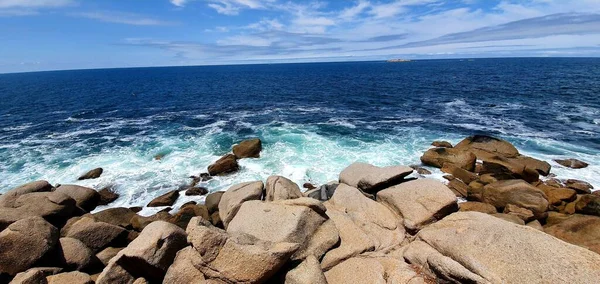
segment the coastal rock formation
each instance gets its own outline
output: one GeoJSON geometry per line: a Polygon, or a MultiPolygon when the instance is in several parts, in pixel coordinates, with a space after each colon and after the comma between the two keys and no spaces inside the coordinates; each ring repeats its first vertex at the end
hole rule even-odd
{"type": "Polygon", "coordinates": [[[292,199],[303,197],[302,193],[300,190],[299,186],[290,180],[284,177],[278,176],[271,176],[266,180],[265,191],[265,201],[270,201],[292,199]]]}
{"type": "Polygon", "coordinates": [[[587,168],[588,164],[582,161],[575,159],[571,158],[569,159],[555,159],[554,161],[563,166],[575,169],[587,168]]]}
{"type": "Polygon", "coordinates": [[[543,191],[522,180],[502,180],[485,186],[482,198],[484,202],[494,205],[497,209],[502,209],[509,204],[516,205],[531,210],[537,217],[548,210],[548,201],[546,196],[543,191]]]}
{"type": "Polygon", "coordinates": [[[258,181],[254,182],[249,182],[235,185],[229,188],[222,196],[218,205],[220,217],[226,227],[235,216],[243,203],[250,200],[261,200],[262,195],[263,193],[264,185],[262,181],[258,181]]]}
{"type": "Polygon", "coordinates": [[[245,140],[236,145],[235,144],[232,148],[234,156],[239,159],[246,158],[260,158],[260,153],[262,149],[262,143],[260,139],[256,138],[254,139],[245,140]]]}
{"type": "Polygon", "coordinates": [[[168,192],[152,200],[147,206],[148,207],[154,207],[169,206],[173,205],[179,196],[179,192],[178,190],[174,190],[169,192],[168,192]]]}
{"type": "Polygon", "coordinates": [[[446,141],[434,141],[430,144],[433,146],[437,148],[453,148],[453,147],[451,143],[446,141]]]}
{"type": "Polygon", "coordinates": [[[185,191],[185,195],[188,196],[193,196],[204,195],[208,193],[209,192],[207,188],[203,187],[190,187],[185,191]]]}
{"type": "Polygon", "coordinates": [[[403,181],[404,177],[405,177],[413,172],[412,168],[404,166],[377,167],[369,164],[356,162],[344,169],[340,174],[339,178],[340,182],[359,189],[368,193],[373,193],[385,188],[395,185],[403,181]]]}
{"type": "Polygon", "coordinates": [[[98,191],[99,196],[100,194],[100,199],[98,203],[98,205],[107,205],[119,198],[119,194],[115,192],[113,188],[111,187],[106,187],[98,191]]]}
{"type": "Polygon", "coordinates": [[[576,214],[567,217],[558,223],[547,226],[543,229],[545,232],[567,242],[583,247],[600,254],[600,217],[576,214]]]}
{"type": "Polygon", "coordinates": [[[70,197],[75,201],[77,206],[86,211],[91,211],[96,208],[100,200],[100,196],[96,190],[90,188],[74,185],[61,185],[55,189],[55,192],[59,192],[64,194],[70,197]]]}
{"type": "Polygon", "coordinates": [[[422,163],[428,165],[439,168],[443,167],[444,163],[449,163],[453,164],[458,167],[464,169],[468,171],[473,171],[475,168],[475,164],[477,157],[472,152],[460,150],[455,148],[434,148],[426,151],[420,159],[422,163]]]}
{"type": "Polygon", "coordinates": [[[127,236],[127,231],[121,227],[102,222],[97,221],[92,218],[87,217],[83,217],[67,228],[63,228],[61,232],[61,236],[77,239],[79,240],[95,252],[97,252],[108,246],[112,246],[124,243],[127,236]]]}
{"type": "Polygon", "coordinates": [[[78,180],[93,179],[100,177],[103,172],[103,169],[101,168],[95,168],[82,175],[78,178],[78,180]]]}
{"type": "Polygon", "coordinates": [[[564,182],[565,186],[569,188],[573,189],[577,191],[577,193],[584,194],[588,194],[592,192],[591,190],[595,188],[590,184],[584,181],[573,179],[569,179],[564,182]]]}
{"type": "Polygon", "coordinates": [[[238,164],[236,156],[232,154],[227,154],[216,161],[208,167],[208,172],[211,176],[228,174],[237,171],[239,168],[239,164],[238,164]]]}

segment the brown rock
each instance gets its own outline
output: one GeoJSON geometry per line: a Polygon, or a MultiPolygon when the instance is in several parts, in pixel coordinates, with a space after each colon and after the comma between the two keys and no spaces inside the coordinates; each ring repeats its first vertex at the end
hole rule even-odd
{"type": "Polygon", "coordinates": [[[0,207],[14,207],[14,202],[19,196],[30,193],[39,192],[47,192],[51,191],[53,187],[47,181],[43,180],[31,182],[12,189],[6,192],[0,196],[0,207]]]}
{"type": "Polygon", "coordinates": [[[319,259],[328,251],[332,248],[337,244],[338,244],[340,239],[338,231],[335,224],[333,220],[327,220],[317,228],[315,232],[309,237],[308,241],[305,241],[292,257],[291,260],[299,260],[304,259],[310,256],[313,256],[319,259]]]}
{"type": "Polygon", "coordinates": [[[84,244],[80,241],[76,239],[72,238],[59,238],[58,259],[65,264],[65,268],[72,270],[84,271],[90,268],[98,262],[98,260],[90,249],[84,244]]]}
{"type": "Polygon", "coordinates": [[[489,136],[481,135],[475,135],[466,138],[457,144],[454,148],[464,151],[470,151],[477,155],[477,157],[481,159],[479,155],[483,156],[491,154],[496,155],[500,155],[506,157],[515,157],[520,154],[517,149],[510,143],[504,140],[497,138],[489,136]]]}
{"type": "Polygon", "coordinates": [[[509,204],[516,205],[531,210],[538,217],[548,209],[548,201],[546,196],[543,191],[522,180],[503,180],[495,183],[486,185],[483,192],[482,201],[494,205],[497,209],[502,209],[509,204]]]}
{"type": "Polygon", "coordinates": [[[482,182],[478,181],[472,181],[468,186],[467,199],[471,201],[482,201],[483,199],[483,193],[485,185],[482,182]]]}
{"type": "Polygon", "coordinates": [[[288,272],[285,277],[285,284],[327,284],[327,281],[321,269],[319,261],[314,256],[310,255],[299,265],[293,269],[288,272]]]}
{"type": "Polygon", "coordinates": [[[406,263],[402,260],[390,257],[356,257],[346,260],[324,273],[328,284],[356,283],[424,283],[423,279],[417,276],[416,272],[406,263]]]}
{"type": "Polygon", "coordinates": [[[400,166],[378,167],[365,163],[355,162],[343,170],[340,174],[339,178],[340,182],[359,189],[368,193],[373,193],[386,188],[403,182],[405,177],[413,172],[412,168],[405,166],[400,166]]]}
{"type": "Polygon", "coordinates": [[[271,201],[280,200],[293,199],[303,197],[302,193],[299,187],[295,183],[288,179],[284,177],[278,176],[271,176],[266,180],[265,191],[265,201],[271,201]]]}
{"type": "Polygon", "coordinates": [[[307,189],[309,190],[314,189],[317,187],[312,184],[307,182],[303,184],[303,188],[307,189]]]}
{"type": "Polygon", "coordinates": [[[192,188],[188,188],[185,193],[186,196],[193,196],[204,195],[208,193],[209,192],[207,188],[203,187],[190,187],[192,188]]]}
{"type": "Polygon", "coordinates": [[[136,215],[130,219],[133,228],[137,231],[141,231],[148,225],[153,222],[158,221],[167,221],[171,219],[172,215],[167,212],[164,211],[158,212],[156,214],[149,216],[144,216],[136,215]]]}
{"type": "Polygon", "coordinates": [[[233,146],[233,153],[237,159],[245,158],[260,158],[260,153],[262,149],[262,143],[260,139],[256,138],[252,139],[245,140],[236,145],[233,146]]]}
{"type": "Polygon", "coordinates": [[[17,221],[9,226],[0,233],[0,273],[5,273],[11,275],[15,275],[20,272],[27,270],[47,253],[53,249],[58,241],[59,234],[57,229],[49,223],[40,217],[31,217],[17,221]]]}
{"type": "Polygon", "coordinates": [[[232,154],[227,154],[216,161],[208,167],[208,172],[211,176],[227,174],[228,173],[234,172],[239,170],[239,166],[237,160],[237,158],[232,154]]]}
{"type": "Polygon", "coordinates": [[[119,195],[120,194],[116,193],[112,187],[106,187],[97,192],[100,196],[100,199],[98,203],[98,205],[105,205],[109,204],[117,199],[118,199],[119,195]]]}
{"type": "Polygon", "coordinates": [[[544,229],[545,232],[567,242],[583,247],[600,254],[600,217],[576,214],[574,214],[555,224],[548,226],[544,229]]]}
{"type": "Polygon", "coordinates": [[[96,208],[100,200],[100,196],[96,190],[90,188],[74,185],[61,185],[55,189],[55,192],[59,192],[64,194],[70,197],[75,200],[77,206],[88,212],[96,208]]]}
{"type": "Polygon", "coordinates": [[[225,193],[222,191],[216,191],[218,192],[213,192],[207,195],[205,199],[205,205],[211,214],[219,210],[218,207],[220,201],[222,196],[225,193]]]}
{"type": "Polygon", "coordinates": [[[198,216],[206,220],[210,220],[210,216],[207,209],[205,205],[189,205],[185,206],[182,206],[179,211],[172,216],[168,221],[178,226],[183,229],[187,228],[187,226],[191,218],[198,216]]]}
{"type": "Polygon", "coordinates": [[[168,269],[162,283],[165,284],[194,283],[207,283],[203,273],[199,271],[196,267],[201,265],[202,257],[193,247],[189,246],[178,252],[172,265],[168,269]]]}
{"type": "Polygon", "coordinates": [[[526,226],[533,228],[540,231],[544,231],[544,229],[540,222],[538,220],[534,220],[526,224],[526,226]]]}
{"type": "Polygon", "coordinates": [[[442,218],[458,209],[455,196],[445,185],[437,181],[430,179],[420,179],[407,182],[394,186],[382,191],[377,194],[377,200],[385,204],[394,210],[404,218],[404,226],[410,231],[416,231],[420,229],[424,226],[442,218]]]}
{"type": "Polygon", "coordinates": [[[237,213],[243,203],[249,200],[260,200],[265,185],[260,181],[248,182],[231,186],[222,196],[219,202],[219,213],[225,227],[226,228],[229,223],[237,213]]]}
{"type": "Polygon", "coordinates": [[[10,208],[0,208],[0,225],[7,225],[17,220],[24,218],[36,216],[42,217],[55,226],[61,226],[73,215],[76,208],[75,204],[75,200],[64,194],[59,192],[34,192],[20,195],[16,195],[16,198],[8,202],[12,206],[6,206],[10,208]],[[20,215],[22,216],[16,219],[20,215]]]}
{"type": "Polygon", "coordinates": [[[495,214],[490,214],[493,216],[497,218],[503,219],[503,220],[520,225],[525,225],[525,223],[522,219],[515,215],[508,214],[502,213],[497,213],[495,214]]]}
{"type": "Polygon", "coordinates": [[[96,168],[94,169],[89,171],[78,178],[78,180],[93,179],[100,177],[103,172],[103,169],[101,168],[96,168]]]}
{"type": "Polygon", "coordinates": [[[572,189],[566,188],[553,188],[555,189],[548,191],[550,192],[545,192],[549,200],[550,204],[557,205],[561,204],[562,201],[569,202],[574,201],[577,197],[576,191],[572,189]]]}
{"type": "Polygon", "coordinates": [[[588,166],[588,164],[582,161],[576,159],[570,158],[572,159],[555,159],[554,161],[563,166],[575,169],[579,169],[584,168],[588,166]]]}
{"type": "Polygon", "coordinates": [[[169,206],[173,205],[179,196],[179,192],[178,190],[174,190],[169,192],[168,192],[152,200],[147,206],[148,207],[154,207],[169,206]]]}
{"type": "Polygon", "coordinates": [[[128,208],[118,207],[114,208],[109,208],[93,214],[92,215],[93,218],[98,221],[103,222],[128,229],[132,229],[131,220],[134,216],[136,216],[135,212],[128,208]]]}
{"type": "Polygon", "coordinates": [[[52,275],[58,274],[58,273],[62,272],[63,268],[53,267],[37,267],[26,270],[28,271],[18,273],[9,284],[47,284],[46,277],[52,275]]]}
{"type": "Polygon", "coordinates": [[[66,272],[53,275],[46,277],[47,284],[62,284],[66,283],[73,284],[94,284],[94,282],[88,274],[77,271],[70,272],[66,272]]]}
{"type": "Polygon", "coordinates": [[[224,226],[222,220],[221,221],[220,215],[218,211],[212,213],[210,217],[210,221],[212,225],[218,228],[224,229],[224,226]]]}
{"type": "Polygon", "coordinates": [[[172,264],[177,252],[187,245],[186,234],[182,229],[172,224],[162,221],[157,221],[148,225],[137,238],[110,260],[107,266],[98,277],[96,283],[100,284],[105,283],[130,283],[141,277],[152,280],[157,282],[161,282],[169,266],[172,264]]]}
{"type": "Polygon", "coordinates": [[[74,238],[79,240],[94,252],[97,252],[108,246],[117,246],[125,243],[127,235],[127,231],[121,227],[102,222],[98,222],[92,218],[84,217],[71,225],[67,232],[63,229],[62,235],[66,237],[74,238]]]}
{"type": "Polygon", "coordinates": [[[474,211],[489,214],[494,214],[498,213],[496,208],[492,205],[485,203],[479,202],[469,201],[467,202],[459,203],[459,211],[464,212],[470,211],[474,211]]]}
{"type": "Polygon", "coordinates": [[[434,148],[426,151],[420,159],[422,163],[431,166],[435,167],[440,168],[446,163],[451,163],[462,169],[469,171],[473,171],[475,168],[476,156],[472,153],[467,151],[463,151],[452,148],[434,148]]]}
{"type": "Polygon", "coordinates": [[[435,147],[448,148],[453,148],[452,144],[446,141],[433,141],[431,145],[435,147]]]}
{"type": "Polygon", "coordinates": [[[449,181],[447,185],[448,188],[458,197],[465,197],[465,199],[468,195],[468,187],[465,183],[458,179],[454,179],[450,181],[449,181]]]}
{"type": "Polygon", "coordinates": [[[117,247],[119,248],[112,247],[107,247],[95,255],[104,266],[108,265],[109,261],[115,256],[122,250],[125,248],[121,247],[117,247]]]}
{"type": "Polygon", "coordinates": [[[475,180],[477,180],[477,175],[471,172],[470,172],[458,167],[453,164],[449,163],[445,163],[441,169],[441,171],[450,174],[464,182],[466,184],[468,184],[475,180]]]}
{"type": "MultiPolygon", "coordinates": [[[[483,173],[490,173],[494,174],[494,177],[499,176],[503,176],[510,175],[516,177],[514,178],[522,179],[528,182],[534,182],[539,180],[539,176],[538,172],[534,169],[527,167],[523,164],[515,161],[515,159],[512,159],[501,156],[493,156],[484,158],[483,163],[483,173]]],[[[508,179],[504,177],[500,179],[508,179]]]]}
{"type": "Polygon", "coordinates": [[[589,194],[594,187],[590,184],[584,181],[572,179],[569,179],[565,181],[565,186],[572,189],[576,190],[578,193],[585,194],[589,194]]]}
{"type": "Polygon", "coordinates": [[[575,205],[576,212],[579,213],[590,215],[600,216],[600,196],[596,195],[592,195],[588,194],[589,195],[585,195],[581,196],[575,205]]]}
{"type": "Polygon", "coordinates": [[[504,209],[504,213],[506,214],[515,216],[524,221],[524,223],[527,223],[533,220],[534,220],[534,215],[532,211],[512,204],[508,204],[504,209]]]}

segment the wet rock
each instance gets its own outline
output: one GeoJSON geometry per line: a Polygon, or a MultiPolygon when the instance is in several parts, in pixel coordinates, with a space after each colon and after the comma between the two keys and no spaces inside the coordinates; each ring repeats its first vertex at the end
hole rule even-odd
{"type": "Polygon", "coordinates": [[[307,189],[308,190],[314,189],[317,187],[311,183],[306,182],[306,183],[303,184],[303,188],[307,189]]]}
{"type": "Polygon", "coordinates": [[[482,197],[482,201],[493,205],[498,209],[502,209],[509,204],[516,205],[531,210],[538,217],[548,209],[548,201],[543,191],[522,180],[503,180],[485,186],[482,197]]]}
{"type": "Polygon", "coordinates": [[[97,221],[92,218],[87,217],[83,217],[71,225],[66,232],[63,228],[62,236],[78,239],[94,252],[97,252],[108,246],[117,246],[126,242],[127,232],[124,228],[106,223],[97,221]]]}
{"type": "Polygon", "coordinates": [[[595,188],[590,184],[584,181],[573,179],[569,179],[564,182],[564,183],[566,187],[576,190],[578,194],[579,193],[584,194],[588,194],[592,192],[593,191],[590,190],[595,188]]]}
{"type": "Polygon", "coordinates": [[[46,277],[47,283],[50,284],[62,284],[66,283],[73,284],[94,284],[94,282],[88,274],[77,271],[73,271],[71,272],[66,272],[53,275],[46,277]]]}
{"type": "Polygon", "coordinates": [[[417,231],[426,225],[442,218],[458,209],[455,196],[450,189],[443,184],[437,181],[429,179],[420,179],[411,181],[394,186],[382,191],[377,194],[377,200],[384,203],[395,211],[404,218],[404,226],[410,231],[417,231]]]}
{"type": "Polygon", "coordinates": [[[319,201],[309,198],[304,197],[299,199],[285,200],[280,200],[271,202],[253,201],[247,201],[242,204],[237,215],[232,219],[227,228],[227,232],[231,233],[234,232],[248,234],[263,240],[270,241],[276,243],[280,242],[297,243],[301,244],[306,241],[325,220],[323,216],[325,209],[319,201]]]}
{"type": "Polygon", "coordinates": [[[302,193],[299,188],[297,184],[286,178],[281,176],[270,176],[267,180],[265,186],[265,201],[271,201],[280,200],[293,199],[303,197],[302,193]]]}
{"type": "Polygon", "coordinates": [[[549,234],[569,243],[583,247],[600,254],[600,217],[576,214],[574,214],[555,224],[545,227],[544,231],[549,234]]]}
{"type": "Polygon", "coordinates": [[[117,199],[119,198],[119,194],[115,192],[113,188],[111,187],[106,187],[97,192],[100,196],[100,199],[98,203],[98,205],[106,205],[111,203],[117,199]]]}
{"type": "Polygon", "coordinates": [[[554,161],[563,166],[575,169],[587,168],[588,164],[582,161],[575,159],[571,158],[569,159],[555,159],[554,161]]]}
{"type": "MultiPolygon", "coordinates": [[[[556,283],[560,282],[581,283],[595,282],[600,276],[600,255],[590,251],[561,241],[545,233],[522,226],[516,225],[485,214],[474,212],[458,212],[426,227],[417,234],[416,238],[454,261],[461,266],[463,271],[468,271],[492,283],[556,283]],[[577,264],[565,266],[565,258],[570,263],[577,264]]],[[[431,271],[446,271],[451,273],[458,270],[441,264],[429,262],[431,271]]]]}
{"type": "Polygon", "coordinates": [[[17,221],[9,226],[0,233],[0,273],[5,273],[11,275],[15,275],[30,268],[33,264],[40,260],[44,255],[52,250],[58,242],[59,234],[58,230],[49,223],[40,217],[32,217],[17,221]]]}
{"type": "Polygon", "coordinates": [[[231,186],[222,196],[218,206],[219,210],[219,213],[225,228],[237,213],[243,203],[250,200],[261,200],[262,193],[265,185],[260,181],[255,182],[247,182],[231,186]]]}
{"type": "Polygon", "coordinates": [[[481,135],[476,135],[465,138],[453,148],[465,151],[469,151],[474,153],[480,160],[482,156],[493,155],[498,155],[506,157],[515,157],[519,155],[518,151],[511,143],[501,139],[489,136],[481,135]]]}
{"type": "Polygon", "coordinates": [[[211,176],[222,175],[234,172],[239,170],[239,166],[237,160],[235,156],[231,154],[227,154],[216,161],[208,167],[208,172],[211,176]]]}
{"type": "Polygon", "coordinates": [[[467,151],[463,151],[452,148],[434,148],[426,151],[420,159],[422,163],[431,166],[435,167],[440,168],[446,163],[451,163],[462,169],[469,171],[473,171],[475,168],[476,156],[472,153],[467,151]]]}
{"type": "Polygon", "coordinates": [[[175,190],[168,192],[152,200],[147,206],[148,207],[154,207],[169,206],[173,205],[178,198],[179,196],[179,191],[175,190]]]}
{"type": "Polygon", "coordinates": [[[452,144],[450,142],[444,141],[433,141],[431,145],[435,147],[448,148],[453,148],[452,144]]]}
{"type": "Polygon", "coordinates": [[[590,215],[600,216],[600,196],[596,195],[592,195],[588,194],[589,195],[585,195],[581,196],[575,205],[575,209],[577,213],[580,213],[590,215]]]}
{"type": "Polygon", "coordinates": [[[208,194],[205,199],[205,205],[207,208],[209,213],[211,214],[219,210],[218,207],[220,201],[224,192],[222,191],[219,191],[208,194]]]}
{"type": "Polygon", "coordinates": [[[59,192],[64,194],[70,197],[75,200],[77,206],[88,212],[96,208],[100,200],[100,194],[95,190],[90,188],[74,185],[61,185],[55,189],[55,192],[59,192]]]}
{"type": "Polygon", "coordinates": [[[262,149],[262,143],[260,139],[256,138],[257,139],[251,139],[245,140],[236,145],[233,146],[233,153],[237,159],[247,158],[260,158],[260,153],[262,149]]]}
{"type": "Polygon", "coordinates": [[[188,241],[200,256],[187,257],[189,261],[196,261],[193,266],[204,275],[206,279],[216,279],[227,282],[262,283],[275,274],[298,248],[298,244],[286,243],[274,243],[260,240],[247,234],[237,234],[229,235],[224,231],[214,227],[198,218],[193,218],[187,229],[188,241]]]}
{"type": "Polygon", "coordinates": [[[162,221],[158,221],[150,224],[143,230],[139,236],[124,249],[111,259],[106,267],[98,277],[96,283],[100,284],[105,283],[130,283],[141,277],[152,280],[157,282],[161,282],[169,266],[172,264],[177,252],[186,246],[187,244],[185,231],[175,225],[162,221]]]}
{"type": "Polygon", "coordinates": [[[470,211],[474,211],[489,214],[493,214],[498,213],[496,208],[493,205],[485,203],[479,202],[469,201],[467,202],[459,203],[459,211],[464,212],[470,211]]]}
{"type": "Polygon", "coordinates": [[[94,169],[89,171],[78,178],[78,180],[93,179],[100,177],[103,172],[103,169],[101,168],[96,168],[94,169]]]}
{"type": "Polygon", "coordinates": [[[185,193],[186,196],[195,196],[204,195],[208,193],[209,192],[207,188],[203,187],[190,187],[192,188],[188,188],[185,193]]]}
{"type": "Polygon", "coordinates": [[[413,172],[412,168],[405,166],[400,166],[378,167],[365,163],[355,162],[343,170],[340,174],[339,178],[340,182],[359,189],[368,193],[373,193],[391,186],[401,183],[405,177],[413,172]]]}

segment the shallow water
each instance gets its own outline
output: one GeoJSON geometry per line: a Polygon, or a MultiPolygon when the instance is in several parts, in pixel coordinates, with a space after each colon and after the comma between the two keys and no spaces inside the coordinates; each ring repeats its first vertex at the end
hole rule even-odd
{"type": "MultiPolygon", "coordinates": [[[[471,134],[489,134],[509,140],[524,154],[549,161],[559,178],[578,178],[600,186],[600,59],[524,59],[434,60],[392,64],[379,62],[149,68],[69,71],[0,75],[0,193],[31,180],[45,179],[54,184],[76,183],[97,188],[113,184],[122,196],[113,206],[145,205],[154,197],[189,182],[188,176],[204,172],[209,164],[230,150],[231,145],[248,137],[261,137],[264,148],[260,159],[241,159],[242,171],[229,176],[216,178],[205,184],[211,191],[222,190],[235,183],[265,178],[273,174],[285,175],[300,184],[307,182],[318,184],[337,179],[339,172],[353,161],[365,161],[376,165],[415,164],[433,140],[447,140],[454,143],[471,134]],[[568,157],[578,158],[591,164],[588,168],[576,170],[562,168],[550,160],[568,157]],[[97,180],[75,181],[79,175],[94,167],[103,167],[106,172],[97,180]],[[166,154],[161,161],[152,159],[156,154],[166,154]]],[[[179,204],[202,197],[184,197],[177,200],[179,204]]]]}

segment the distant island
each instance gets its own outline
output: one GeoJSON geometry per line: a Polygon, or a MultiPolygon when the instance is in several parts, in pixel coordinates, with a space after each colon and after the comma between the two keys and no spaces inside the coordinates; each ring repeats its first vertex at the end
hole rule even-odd
{"type": "Polygon", "coordinates": [[[413,60],[405,59],[390,59],[385,62],[392,63],[406,62],[410,62],[413,60]]]}

